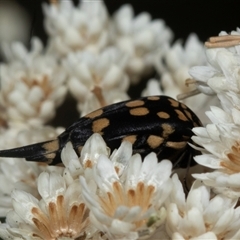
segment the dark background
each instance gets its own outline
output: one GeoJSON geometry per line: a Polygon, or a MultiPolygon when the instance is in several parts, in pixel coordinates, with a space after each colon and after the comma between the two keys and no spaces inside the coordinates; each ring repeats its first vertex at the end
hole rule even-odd
{"type": "MultiPolygon", "coordinates": [[[[173,31],[176,39],[182,38],[186,39],[190,32],[196,32],[202,41],[204,41],[210,36],[217,35],[222,30],[229,32],[239,26],[240,18],[240,0],[217,0],[201,0],[203,1],[195,0],[190,1],[188,0],[137,0],[132,1],[116,0],[105,0],[105,3],[111,15],[122,5],[129,2],[134,8],[136,14],[145,11],[149,12],[154,19],[159,18],[164,19],[166,23],[173,31]]],[[[46,0],[16,0],[29,14],[32,25],[32,30],[30,35],[35,35],[41,37],[46,43],[46,35],[43,28],[43,15],[41,6],[42,2],[49,2],[46,0]]],[[[75,4],[79,0],[74,0],[75,4]]],[[[8,0],[0,0],[1,1],[10,1],[8,0]]],[[[71,0],[64,0],[69,1],[71,0]]]]}
{"type": "MultiPolygon", "coordinates": [[[[114,13],[120,6],[126,3],[130,3],[133,7],[136,15],[144,11],[149,12],[152,16],[153,19],[160,18],[165,20],[167,26],[171,28],[174,34],[174,40],[179,39],[185,40],[191,32],[195,32],[202,42],[206,41],[211,36],[215,36],[222,30],[229,32],[236,29],[236,27],[240,26],[240,0],[233,1],[229,0],[224,1],[206,0],[198,1],[200,0],[137,0],[131,2],[122,0],[104,0],[110,14],[114,13]]],[[[29,31],[29,37],[28,46],[30,42],[31,36],[37,36],[41,38],[46,45],[47,37],[43,27],[43,23],[42,2],[49,2],[46,0],[15,0],[20,6],[26,10],[29,15],[29,19],[32,28],[29,31]]],[[[76,110],[76,101],[69,95],[67,99],[63,105],[58,108],[56,118],[48,124],[56,126],[68,126],[78,119],[79,114],[76,110]]],[[[146,77],[138,86],[131,87],[128,92],[131,98],[136,98],[140,96],[140,93],[145,86],[147,78],[146,77]]],[[[75,5],[79,0],[74,0],[75,5]]],[[[11,1],[9,0],[0,0],[1,1],[11,1]]],[[[152,76],[156,76],[154,72],[152,76]]]]}

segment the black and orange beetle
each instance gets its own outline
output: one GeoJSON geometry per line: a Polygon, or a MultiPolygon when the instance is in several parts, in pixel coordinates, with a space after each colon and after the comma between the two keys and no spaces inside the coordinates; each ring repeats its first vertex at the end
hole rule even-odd
{"type": "Polygon", "coordinates": [[[49,164],[54,165],[61,163],[61,159],[60,155],[61,151],[68,141],[72,142],[75,152],[79,155],[84,144],[89,137],[94,133],[100,133],[108,146],[112,151],[120,146],[122,141],[127,140],[133,144],[133,153],[138,153],[144,156],[151,152],[155,152],[160,162],[163,159],[170,159],[175,168],[180,167],[184,168],[190,165],[195,165],[193,161],[189,165],[189,160],[198,153],[195,149],[188,145],[193,134],[192,127],[203,126],[198,118],[186,105],[166,96],[151,96],[140,98],[136,100],[125,101],[110,105],[97,110],[81,118],[69,127],[54,140],[34,144],[12,149],[0,151],[0,157],[24,158],[28,161],[45,162],[49,164]]]}

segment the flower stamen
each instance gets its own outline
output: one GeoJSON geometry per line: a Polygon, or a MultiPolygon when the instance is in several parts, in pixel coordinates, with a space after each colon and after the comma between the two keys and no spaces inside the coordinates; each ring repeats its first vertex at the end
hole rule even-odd
{"type": "Polygon", "coordinates": [[[210,37],[208,41],[204,43],[207,48],[223,48],[232,47],[238,45],[240,45],[240,36],[238,35],[221,35],[223,36],[218,36],[210,37]]]}
{"type": "Polygon", "coordinates": [[[185,99],[196,95],[201,93],[198,89],[194,89],[194,90],[184,93],[180,94],[177,95],[177,100],[179,100],[180,101],[185,99]]]}
{"type": "MultiPolygon", "coordinates": [[[[177,99],[180,101],[185,99],[196,95],[200,93],[202,93],[197,89],[193,89],[195,90],[190,91],[180,94],[177,95],[177,99]]],[[[197,80],[189,78],[185,80],[185,84],[188,88],[190,84],[197,84],[197,80]]]]}
{"type": "Polygon", "coordinates": [[[118,182],[114,182],[113,185],[113,193],[109,192],[107,192],[104,196],[100,196],[99,199],[102,206],[102,207],[108,216],[114,216],[114,214],[116,210],[119,206],[125,206],[130,207],[139,206],[141,207],[143,212],[147,210],[148,210],[151,205],[151,200],[153,195],[155,191],[155,187],[151,185],[147,186],[145,186],[143,182],[139,182],[136,187],[136,189],[130,189],[125,193],[120,183],[118,182]]]}
{"type": "Polygon", "coordinates": [[[116,205],[114,197],[112,193],[108,192],[107,192],[106,196],[99,197],[100,202],[104,210],[108,216],[113,216],[115,211],[116,205]]]}
{"type": "Polygon", "coordinates": [[[58,0],[49,0],[50,4],[57,5],[58,4],[58,0]]]}
{"type": "Polygon", "coordinates": [[[227,153],[226,156],[228,157],[228,161],[221,161],[220,165],[228,169],[232,173],[236,173],[240,172],[240,145],[237,141],[231,148],[231,152],[227,153]]]}
{"type": "Polygon", "coordinates": [[[102,92],[102,88],[98,86],[95,86],[93,90],[92,91],[95,95],[99,102],[102,108],[103,107],[107,105],[107,104],[102,92]]]}
{"type": "Polygon", "coordinates": [[[64,204],[64,197],[61,195],[57,197],[56,202],[50,202],[48,205],[49,218],[39,209],[35,207],[31,211],[34,217],[31,219],[41,234],[41,238],[48,240],[56,239],[59,237],[77,237],[84,233],[84,229],[85,229],[89,222],[88,215],[89,217],[89,211],[84,203],[80,203],[79,205],[74,205],[69,209],[68,215],[65,211],[64,204]]]}
{"type": "Polygon", "coordinates": [[[93,166],[93,162],[92,161],[88,159],[85,163],[84,166],[85,169],[90,168],[94,167],[93,166]]]}

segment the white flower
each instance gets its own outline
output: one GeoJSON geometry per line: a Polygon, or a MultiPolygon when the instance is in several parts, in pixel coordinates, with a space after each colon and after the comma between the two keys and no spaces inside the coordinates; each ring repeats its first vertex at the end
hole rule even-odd
{"type": "Polygon", "coordinates": [[[200,239],[198,240],[207,239],[239,239],[240,235],[239,227],[240,221],[239,216],[240,212],[240,208],[235,208],[237,201],[237,199],[232,200],[222,195],[218,195],[212,198],[210,196],[210,188],[203,185],[198,180],[194,183],[185,201],[185,195],[182,188],[181,182],[178,179],[176,174],[172,178],[174,185],[170,196],[168,200],[167,209],[166,229],[171,239],[200,239]]]}
{"type": "Polygon", "coordinates": [[[71,92],[78,101],[84,101],[91,91],[93,91],[96,86],[100,87],[106,91],[109,91],[114,89],[125,92],[128,88],[129,84],[129,80],[128,77],[124,71],[127,62],[127,58],[125,54],[118,49],[114,47],[107,48],[98,55],[93,54],[87,51],[72,53],[64,60],[64,64],[69,74],[69,87],[71,92]]]}
{"type": "Polygon", "coordinates": [[[12,194],[13,204],[14,209],[7,216],[6,223],[7,221],[8,226],[4,225],[0,227],[0,236],[6,239],[7,236],[11,236],[11,239],[15,239],[18,237],[22,239],[41,239],[45,240],[58,239],[75,239],[88,233],[85,232],[89,224],[89,211],[82,199],[81,192],[81,187],[78,181],[73,181],[69,186],[60,174],[54,172],[50,173],[42,172],[38,179],[38,189],[41,199],[39,200],[34,197],[30,194],[19,190],[14,190],[12,194]]]}
{"type": "Polygon", "coordinates": [[[240,124],[239,118],[239,114],[238,113],[240,110],[240,93],[238,93],[231,91],[226,91],[228,92],[224,92],[218,93],[218,97],[221,103],[223,110],[227,113],[231,114],[233,119],[234,123],[239,124],[240,124]]]}
{"type": "MultiPolygon", "coordinates": [[[[160,57],[156,59],[155,64],[156,69],[161,77],[160,81],[162,89],[163,94],[172,97],[176,99],[178,95],[182,96],[181,95],[194,90],[197,87],[194,85],[186,84],[186,79],[190,78],[188,71],[192,66],[204,64],[206,63],[206,58],[204,52],[204,47],[195,34],[190,34],[186,41],[185,46],[182,45],[181,41],[175,42],[172,47],[168,48],[165,53],[160,57]]],[[[207,119],[205,117],[205,112],[209,106],[209,104],[216,104],[216,98],[212,99],[212,97],[206,96],[201,94],[192,98],[184,99],[183,102],[190,108],[194,111],[203,122],[207,122],[207,119]]]]}
{"type": "Polygon", "coordinates": [[[176,95],[171,94],[171,91],[176,92],[180,93],[184,93],[192,89],[191,85],[186,87],[185,80],[190,77],[188,73],[189,68],[195,65],[205,64],[206,60],[203,50],[203,44],[199,40],[195,34],[191,34],[187,39],[184,48],[179,40],[164,54],[162,61],[164,60],[164,63],[159,62],[163,69],[162,70],[158,70],[160,74],[163,72],[161,79],[161,83],[166,94],[176,98],[176,95]],[[177,89],[174,91],[173,88],[177,89]]]}
{"type": "Polygon", "coordinates": [[[129,159],[132,155],[132,145],[127,141],[123,141],[119,148],[114,150],[110,156],[110,151],[108,147],[100,134],[95,133],[87,140],[82,148],[80,157],[78,157],[70,142],[63,148],[61,156],[63,163],[71,176],[71,178],[76,179],[80,176],[83,175],[88,178],[88,174],[92,175],[92,172],[87,172],[86,169],[90,170],[98,161],[99,155],[104,155],[110,158],[118,174],[122,174],[123,171],[128,164],[129,159]]]}
{"type": "Polygon", "coordinates": [[[118,173],[111,160],[104,155],[100,155],[97,162],[93,168],[93,177],[92,181],[87,180],[81,175],[80,180],[83,188],[82,193],[87,205],[90,209],[90,219],[96,228],[105,233],[109,239],[137,239],[145,229],[149,233],[153,233],[156,227],[152,229],[147,225],[154,217],[159,218],[163,217],[160,222],[163,223],[165,214],[158,216],[158,212],[171,190],[171,182],[169,178],[172,165],[170,161],[164,160],[159,163],[155,154],[151,153],[142,161],[140,155],[136,154],[129,161],[129,163],[121,174],[118,173]],[[94,192],[93,187],[94,182],[97,188],[94,192]]]}
{"type": "Polygon", "coordinates": [[[110,91],[98,89],[96,87],[95,91],[91,92],[83,103],[79,102],[77,106],[79,111],[80,113],[81,111],[81,116],[84,116],[96,110],[97,109],[116,103],[130,99],[129,98],[129,95],[128,97],[127,93],[117,90],[114,89],[110,91]]]}
{"type": "Polygon", "coordinates": [[[240,50],[239,46],[234,46],[236,43],[235,38],[239,38],[239,28],[236,32],[232,32],[231,35],[221,32],[219,37],[212,37],[206,45],[210,48],[206,50],[207,59],[210,66],[192,68],[190,73],[195,79],[199,90],[206,94],[216,94],[222,105],[223,110],[217,107],[211,107],[211,111],[205,113],[210,119],[213,124],[206,125],[206,128],[194,128],[193,131],[197,136],[192,137],[193,141],[199,145],[203,155],[194,157],[197,163],[214,170],[213,172],[193,175],[194,177],[203,181],[207,186],[211,186],[214,192],[224,194],[231,198],[240,197],[240,186],[239,182],[240,174],[239,159],[240,155],[239,151],[240,133],[239,129],[240,123],[240,110],[239,106],[240,100],[239,76],[240,56],[239,57],[240,50]],[[218,48],[211,48],[215,46],[218,48]]]}
{"type": "Polygon", "coordinates": [[[172,37],[172,33],[170,29],[166,26],[164,21],[159,19],[151,20],[151,17],[148,13],[144,12],[135,17],[132,6],[128,4],[124,5],[114,14],[112,23],[111,30],[112,41],[114,45],[118,47],[129,55],[129,59],[127,67],[127,72],[129,75],[132,82],[136,83],[141,77],[152,69],[154,60],[158,51],[164,51],[172,37]]]}
{"type": "Polygon", "coordinates": [[[196,34],[192,33],[188,37],[184,46],[183,48],[182,41],[179,40],[174,43],[165,53],[155,64],[159,73],[163,72],[168,71],[172,74],[175,81],[178,86],[182,89],[186,89],[183,79],[181,79],[182,75],[189,77],[186,70],[187,69],[192,66],[194,66],[200,64],[206,63],[206,58],[204,52],[204,48],[203,43],[200,42],[196,34]],[[180,74],[180,77],[176,75],[180,74]],[[179,73],[184,72],[181,74],[179,73]]]}
{"type": "Polygon", "coordinates": [[[160,80],[154,79],[149,79],[147,83],[146,87],[143,91],[141,95],[144,96],[149,96],[164,95],[164,94],[160,86],[159,81],[160,80]]]}
{"type": "Polygon", "coordinates": [[[230,90],[239,93],[239,75],[240,53],[240,48],[238,44],[239,43],[239,39],[237,44],[234,42],[234,37],[240,37],[240,31],[238,28],[237,31],[232,31],[230,36],[225,32],[221,32],[218,37],[213,37],[215,42],[212,44],[208,42],[205,45],[209,47],[206,51],[207,60],[210,66],[201,66],[193,67],[189,72],[196,82],[197,87],[199,91],[204,93],[208,95],[213,95],[221,92],[230,91],[230,90]],[[211,48],[211,45],[218,46],[215,48],[211,48]],[[232,42],[236,44],[235,46],[232,42]],[[221,39],[224,37],[224,40],[221,39]],[[229,45],[228,42],[228,38],[229,40],[229,45]]]}
{"type": "Polygon", "coordinates": [[[240,129],[239,125],[240,113],[239,109],[234,108],[228,113],[221,109],[216,107],[211,107],[211,111],[207,112],[206,113],[213,123],[206,126],[206,128],[194,128],[193,132],[197,135],[192,137],[193,141],[199,145],[202,149],[203,155],[199,155],[194,158],[196,162],[202,165],[215,170],[215,171],[208,173],[196,174],[192,175],[197,179],[201,179],[206,185],[213,187],[213,191],[222,193],[232,198],[240,197],[240,186],[239,182],[240,174],[240,165],[239,161],[240,155],[239,147],[240,139],[240,129]]]}
{"type": "MultiPolygon", "coordinates": [[[[52,171],[57,169],[62,172],[61,168],[51,167],[47,167],[47,165],[28,162],[23,159],[17,158],[18,159],[8,158],[1,158],[0,161],[0,216],[6,216],[6,213],[12,208],[11,197],[11,193],[14,188],[20,189],[26,191],[30,193],[36,197],[38,197],[38,194],[36,186],[36,180],[40,173],[44,170],[52,171]]],[[[0,149],[5,149],[27,145],[36,142],[45,141],[48,139],[53,139],[57,137],[61,130],[56,130],[50,127],[40,127],[42,128],[21,129],[15,128],[11,128],[2,132],[0,136],[0,149]]]]}
{"type": "MultiPolygon", "coordinates": [[[[215,48],[211,49],[206,49],[206,53],[208,61],[211,65],[211,67],[196,67],[191,69],[190,73],[195,80],[199,81],[199,89],[201,92],[202,88],[200,87],[207,85],[214,93],[218,93],[223,91],[227,91],[231,90],[239,93],[240,90],[239,85],[239,73],[240,57],[239,55],[228,50],[224,48],[215,48]]],[[[203,93],[211,94],[211,92],[205,92],[203,87],[203,93]]]]}
{"type": "Polygon", "coordinates": [[[46,30],[50,37],[49,40],[49,52],[61,57],[65,56],[69,53],[81,50],[88,50],[96,53],[106,47],[109,42],[108,23],[108,13],[103,1],[93,1],[80,1],[79,5],[75,7],[72,1],[60,1],[56,4],[43,4],[43,11],[45,15],[44,21],[46,30]]]}
{"type": "Polygon", "coordinates": [[[0,103],[4,110],[9,123],[10,122],[21,123],[33,125],[37,125],[42,124],[51,119],[55,114],[56,107],[60,105],[64,99],[67,89],[64,83],[66,76],[65,70],[60,67],[57,61],[53,56],[42,54],[43,47],[41,41],[36,38],[32,38],[32,49],[30,53],[21,43],[15,43],[10,47],[6,45],[3,49],[8,60],[9,63],[1,64],[1,86],[0,103]]]}

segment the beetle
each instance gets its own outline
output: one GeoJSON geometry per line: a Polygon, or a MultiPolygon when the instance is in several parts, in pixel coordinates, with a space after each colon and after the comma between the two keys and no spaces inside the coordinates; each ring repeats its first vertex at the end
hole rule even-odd
{"type": "Polygon", "coordinates": [[[159,160],[168,159],[172,161],[175,168],[179,167],[183,168],[194,165],[194,160],[189,163],[188,159],[192,159],[194,155],[198,154],[198,151],[189,146],[188,142],[191,142],[191,138],[193,134],[192,127],[202,126],[201,122],[195,114],[186,105],[167,96],[149,96],[134,100],[130,100],[117,103],[104,107],[92,112],[81,118],[70,126],[61,134],[56,139],[17,148],[0,151],[0,157],[24,158],[28,161],[45,162],[51,165],[56,165],[61,163],[61,152],[64,146],[70,141],[79,157],[82,148],[87,139],[94,133],[101,134],[107,145],[112,151],[120,146],[121,142],[125,140],[131,142],[133,146],[133,154],[138,153],[144,157],[151,152],[155,152],[159,160]]]}

